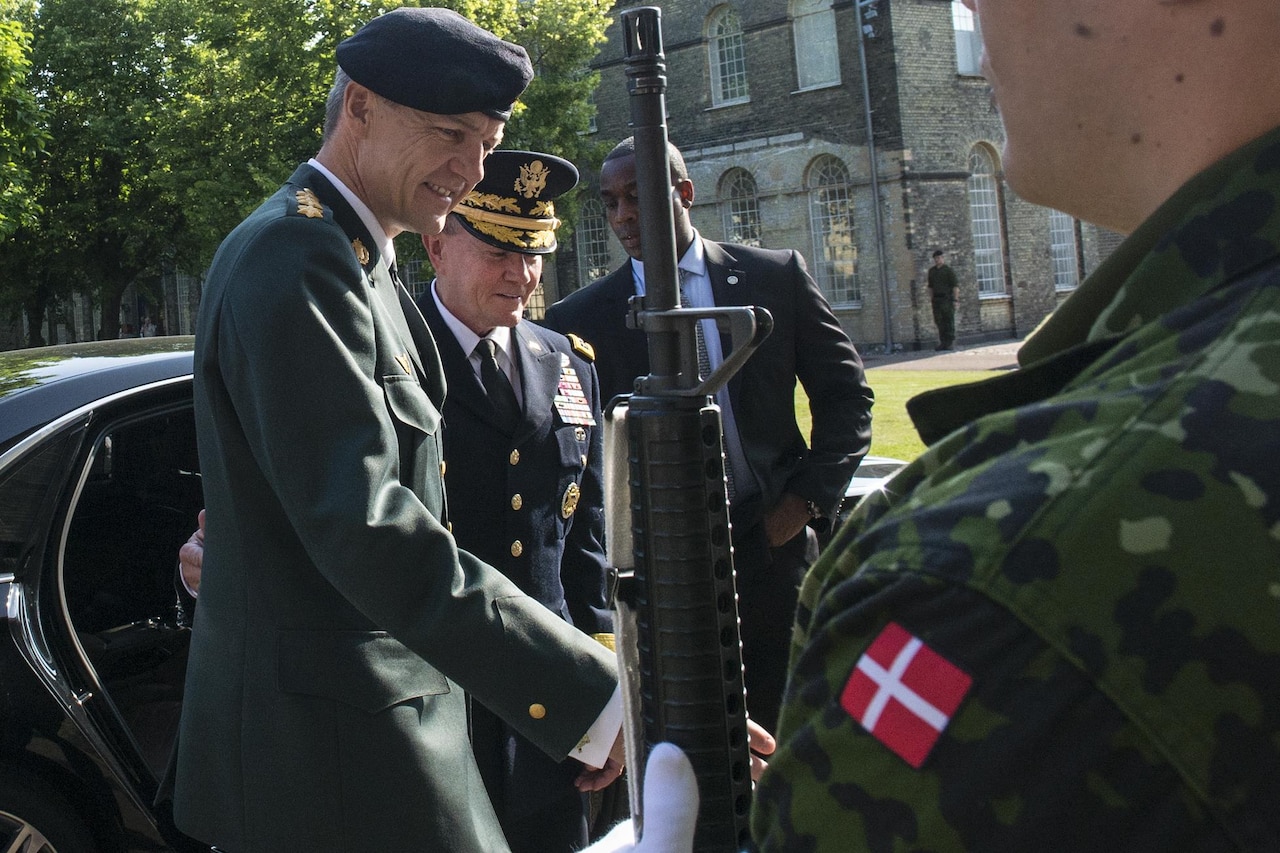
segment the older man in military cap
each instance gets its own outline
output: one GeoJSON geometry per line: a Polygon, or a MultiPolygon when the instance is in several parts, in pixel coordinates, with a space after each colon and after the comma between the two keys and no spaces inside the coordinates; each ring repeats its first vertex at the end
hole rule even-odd
{"type": "MultiPolygon", "coordinates": [[[[591,347],[521,318],[541,277],[543,257],[556,249],[554,200],[577,184],[577,169],[564,159],[536,152],[498,150],[485,159],[485,177],[446,221],[442,233],[422,236],[437,277],[417,301],[436,340],[449,389],[444,409],[446,480],[455,535],[459,545],[494,566],[552,612],[611,645],[612,618],[609,608],[610,569],[604,553],[601,403],[591,347]]],[[[574,786],[574,762],[555,762],[497,716],[476,704],[472,710],[473,750],[512,851],[568,853],[587,843],[586,797],[574,786]]]]}
{"type": "Polygon", "coordinates": [[[396,277],[392,238],[403,231],[435,234],[482,176],[483,160],[499,142],[513,102],[532,77],[526,53],[446,10],[406,8],[379,17],[340,45],[321,150],[225,239],[208,274],[195,341],[195,408],[207,508],[207,536],[180,734],[172,771],[175,822],[184,832],[231,853],[258,851],[501,851],[507,847],[468,744],[466,691],[556,760],[571,755],[588,766],[578,783],[588,790],[616,778],[619,708],[613,655],[482,561],[458,549],[451,534],[442,479],[443,370],[431,334],[396,277]]]}

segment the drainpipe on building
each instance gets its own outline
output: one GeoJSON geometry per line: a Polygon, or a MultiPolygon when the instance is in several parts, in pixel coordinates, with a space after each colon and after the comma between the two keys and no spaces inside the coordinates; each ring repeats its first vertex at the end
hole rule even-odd
{"type": "Polygon", "coordinates": [[[878,0],[858,0],[854,4],[859,63],[864,107],[869,162],[870,184],[873,196],[873,212],[882,298],[882,310],[884,322],[884,344],[886,354],[893,351],[893,343],[890,304],[890,292],[887,262],[887,249],[883,226],[879,191],[878,156],[875,142],[865,42],[867,31],[864,27],[863,8],[868,7],[874,7],[878,0]]]}

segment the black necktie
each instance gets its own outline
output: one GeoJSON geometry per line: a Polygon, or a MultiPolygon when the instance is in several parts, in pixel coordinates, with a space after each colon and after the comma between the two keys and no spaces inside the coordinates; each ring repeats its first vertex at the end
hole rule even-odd
{"type": "Polygon", "coordinates": [[[481,373],[481,380],[490,401],[502,422],[513,425],[519,418],[519,405],[512,385],[498,363],[496,357],[497,344],[491,338],[481,338],[475,350],[480,355],[481,373]]]}

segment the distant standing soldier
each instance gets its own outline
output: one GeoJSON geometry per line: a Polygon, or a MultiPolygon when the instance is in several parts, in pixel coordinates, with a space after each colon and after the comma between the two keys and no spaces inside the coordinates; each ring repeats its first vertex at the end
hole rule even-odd
{"type": "Polygon", "coordinates": [[[940,248],[932,253],[934,265],[928,270],[927,283],[932,293],[931,301],[933,317],[938,330],[940,342],[936,350],[953,350],[955,335],[955,308],[958,301],[958,282],[953,269],[945,263],[945,253],[940,248]]]}

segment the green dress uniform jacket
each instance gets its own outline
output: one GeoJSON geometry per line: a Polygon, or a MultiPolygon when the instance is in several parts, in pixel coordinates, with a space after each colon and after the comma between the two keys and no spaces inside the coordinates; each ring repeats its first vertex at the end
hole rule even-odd
{"type": "Polygon", "coordinates": [[[1280,133],[1279,128],[1194,178],[1136,231],[1022,348],[1023,369],[987,382],[917,398],[911,412],[931,448],[860,508],[805,580],[778,751],[760,783],[752,817],[753,836],[764,851],[1278,850],[1280,845],[1280,408],[1280,133]],[[940,682],[898,671],[899,691],[872,716],[862,710],[873,639],[891,635],[919,640],[936,672],[946,672],[955,706],[905,709],[940,682]],[[909,762],[890,746],[912,740],[922,747],[909,762]],[[891,714],[903,726],[881,728],[891,714]]]}
{"type": "Polygon", "coordinates": [[[615,688],[614,660],[603,647],[553,615],[492,568],[457,548],[448,527],[441,467],[441,416],[446,386],[436,348],[424,322],[352,208],[318,171],[306,165],[227,237],[213,260],[195,334],[195,409],[208,517],[207,543],[173,776],[175,822],[184,832],[233,853],[505,850],[506,846],[469,749],[464,688],[551,755],[565,757],[595,719],[615,688]]]}

